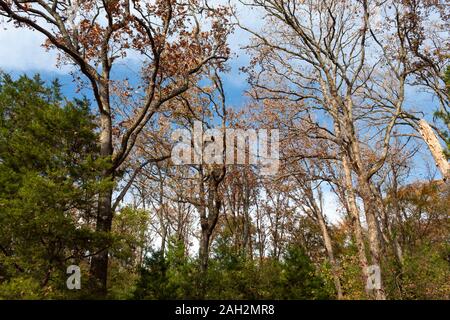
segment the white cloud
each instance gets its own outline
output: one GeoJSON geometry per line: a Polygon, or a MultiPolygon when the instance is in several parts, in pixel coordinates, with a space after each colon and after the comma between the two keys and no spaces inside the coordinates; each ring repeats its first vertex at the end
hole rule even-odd
{"type": "Polygon", "coordinates": [[[1,23],[0,40],[1,45],[0,52],[0,68],[8,71],[12,70],[17,71],[27,71],[31,70],[36,71],[47,71],[67,73],[68,69],[67,68],[57,69],[56,64],[57,53],[54,49],[48,52],[42,46],[45,40],[44,36],[34,31],[27,29],[13,27],[11,23],[1,23]]]}

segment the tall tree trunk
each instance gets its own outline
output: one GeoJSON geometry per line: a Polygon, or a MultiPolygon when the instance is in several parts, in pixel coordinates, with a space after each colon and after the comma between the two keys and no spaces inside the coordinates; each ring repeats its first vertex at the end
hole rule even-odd
{"type": "MultiPolygon", "coordinates": [[[[200,266],[202,273],[207,271],[209,258],[209,249],[211,237],[218,220],[219,215],[222,204],[221,200],[219,199],[219,195],[218,191],[220,180],[217,179],[216,172],[212,171],[208,181],[207,202],[207,207],[201,208],[201,235],[199,251],[200,266]]],[[[205,193],[201,189],[201,194],[205,193]]]]}
{"type": "MultiPolygon", "coordinates": [[[[385,300],[386,298],[381,273],[380,229],[377,219],[377,202],[371,190],[371,183],[366,174],[365,167],[361,159],[361,152],[358,141],[356,137],[353,124],[346,124],[350,128],[348,136],[352,138],[351,139],[349,150],[351,157],[349,156],[346,161],[348,165],[351,158],[354,170],[357,174],[358,182],[358,190],[361,196],[363,202],[368,232],[368,239],[370,254],[370,264],[379,268],[380,272],[379,277],[380,277],[379,282],[380,286],[376,288],[375,287],[371,293],[367,288],[369,294],[378,300],[385,300]]],[[[350,171],[345,175],[350,175],[347,179],[351,179],[351,174],[350,171]]],[[[368,277],[367,270],[365,276],[368,277]]]]}
{"type": "MultiPolygon", "coordinates": [[[[361,151],[353,120],[352,112],[353,104],[350,98],[348,101],[344,109],[346,138],[348,139],[348,145],[346,145],[346,163],[350,170],[350,163],[357,176],[358,182],[358,190],[363,201],[366,220],[368,231],[368,239],[370,252],[371,264],[376,267],[378,267],[380,272],[379,287],[373,289],[373,295],[376,300],[385,300],[386,298],[382,281],[381,270],[380,230],[377,218],[377,202],[371,190],[371,182],[366,170],[367,165],[362,160],[361,151]]],[[[351,180],[351,171],[346,172],[347,179],[351,180]]]]}
{"type": "MultiPolygon", "coordinates": [[[[92,289],[92,293],[97,296],[105,297],[107,293],[108,261],[109,245],[106,242],[100,252],[92,257],[90,269],[90,285],[92,289]]],[[[112,187],[109,189],[99,192],[96,225],[96,232],[103,234],[111,232],[113,214],[112,209],[112,187]]],[[[109,112],[104,111],[100,116],[101,122],[100,145],[100,155],[110,160],[113,152],[112,143],[112,124],[109,112]]],[[[103,169],[102,175],[103,181],[114,182],[114,177],[110,167],[103,169]]],[[[108,104],[105,102],[104,107],[108,104]]]]}
{"type": "MultiPolygon", "coordinates": [[[[90,271],[90,280],[93,293],[94,294],[102,297],[106,295],[107,291],[108,263],[109,244],[105,244],[101,251],[92,257],[90,271]]],[[[105,234],[111,232],[112,220],[111,207],[112,195],[112,191],[103,192],[99,195],[98,206],[98,213],[96,225],[96,232],[105,234]]]]}
{"type": "Polygon", "coordinates": [[[363,276],[363,280],[364,286],[367,282],[368,278],[368,270],[367,272],[368,263],[365,251],[364,236],[362,230],[358,208],[356,204],[356,198],[355,193],[353,188],[353,184],[349,162],[346,155],[343,155],[342,160],[343,167],[344,171],[345,187],[344,201],[346,201],[346,206],[351,219],[356,244],[358,252],[359,261],[363,276]]]}
{"type": "MultiPolygon", "coordinates": [[[[370,250],[371,264],[380,268],[381,268],[381,259],[380,240],[379,227],[376,214],[377,210],[376,206],[377,202],[372,193],[370,189],[370,182],[361,177],[359,180],[359,185],[364,205],[364,209],[365,213],[368,230],[368,234],[369,246],[370,250]]],[[[374,297],[378,300],[385,300],[386,298],[382,278],[380,273],[380,278],[379,280],[380,286],[373,289],[374,297]]]]}
{"type": "Polygon", "coordinates": [[[166,253],[166,249],[167,235],[167,229],[168,227],[164,225],[162,225],[161,243],[161,247],[160,251],[161,251],[163,257],[165,257],[166,253]]]}
{"type": "Polygon", "coordinates": [[[206,276],[208,267],[210,243],[212,234],[217,223],[221,206],[221,202],[218,198],[218,182],[212,177],[210,177],[208,195],[207,203],[207,207],[208,215],[206,215],[206,209],[204,206],[201,211],[201,236],[199,250],[200,269],[202,277],[200,283],[201,297],[205,298],[207,288],[206,283],[206,276]]]}
{"type": "MultiPolygon", "coordinates": [[[[362,281],[365,286],[368,279],[368,263],[365,248],[364,237],[361,226],[359,210],[356,201],[356,196],[353,184],[351,162],[352,159],[348,155],[345,144],[339,146],[342,150],[341,157],[342,168],[344,172],[343,202],[351,219],[354,236],[358,253],[358,258],[362,273],[362,281]]],[[[342,131],[340,119],[337,118],[339,108],[337,106],[337,99],[331,99],[330,102],[333,107],[333,111],[335,115],[334,122],[334,128],[337,136],[342,137],[344,136],[342,131]]],[[[351,125],[352,127],[352,123],[347,121],[351,125]]]]}

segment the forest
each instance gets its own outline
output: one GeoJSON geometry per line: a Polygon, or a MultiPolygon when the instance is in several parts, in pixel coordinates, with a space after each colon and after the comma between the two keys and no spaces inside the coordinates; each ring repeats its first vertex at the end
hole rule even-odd
{"type": "Polygon", "coordinates": [[[0,300],[30,299],[45,300],[75,299],[162,300],[172,299],[297,300],[450,300],[450,0],[0,0],[0,107],[0,300]],[[38,68],[21,69],[7,66],[17,56],[29,56],[37,65],[40,51],[58,73],[49,73],[38,68]],[[27,34],[41,43],[30,51],[15,49],[13,56],[6,53],[27,34]]]}

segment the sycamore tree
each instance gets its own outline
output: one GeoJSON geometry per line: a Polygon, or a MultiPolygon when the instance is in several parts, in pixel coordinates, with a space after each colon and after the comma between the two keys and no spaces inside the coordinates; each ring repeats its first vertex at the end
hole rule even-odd
{"type": "MultiPolygon", "coordinates": [[[[98,110],[100,155],[109,161],[109,166],[103,170],[102,176],[106,181],[117,182],[121,171],[135,144],[137,138],[150,120],[156,117],[161,106],[166,102],[186,91],[201,78],[201,72],[212,66],[220,68],[228,56],[226,37],[230,30],[228,20],[228,9],[220,6],[213,7],[195,0],[159,0],[155,1],[105,0],[78,1],[74,0],[1,0],[0,5],[0,14],[19,28],[27,27],[46,36],[45,47],[60,51],[60,63],[74,65],[79,80],[92,91],[98,110]],[[127,77],[119,78],[111,76],[116,67],[127,56],[137,58],[139,70],[133,81],[127,77]]],[[[113,187],[99,193],[96,223],[96,230],[100,233],[110,233],[113,217],[113,187]]],[[[91,267],[92,284],[95,292],[106,294],[108,262],[108,246],[106,245],[92,258],[91,267]]]]}

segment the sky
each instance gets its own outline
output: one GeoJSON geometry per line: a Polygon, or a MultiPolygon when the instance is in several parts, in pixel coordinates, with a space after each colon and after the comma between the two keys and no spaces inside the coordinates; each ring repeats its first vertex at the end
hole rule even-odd
{"type": "MultiPolygon", "coordinates": [[[[24,73],[30,76],[39,72],[44,80],[59,79],[62,85],[63,93],[69,97],[76,96],[74,83],[70,74],[72,67],[68,66],[56,67],[57,55],[56,51],[48,51],[41,46],[45,38],[38,33],[28,29],[16,29],[10,23],[0,22],[0,69],[16,76],[24,73]]],[[[229,43],[234,57],[229,61],[230,72],[224,75],[224,84],[227,94],[228,103],[233,107],[239,107],[245,104],[244,92],[247,88],[246,76],[238,70],[249,63],[249,58],[242,47],[248,44],[249,36],[246,31],[238,29],[230,36],[229,43]]],[[[339,205],[335,196],[327,190],[324,197],[326,213],[329,219],[334,222],[340,220],[339,205]]],[[[241,6],[238,9],[240,22],[246,25],[255,28],[262,26],[261,19],[257,19],[258,14],[241,6]]],[[[428,95],[413,92],[407,96],[411,103],[431,107],[433,103],[428,95]]],[[[131,58],[123,61],[124,68],[135,65],[136,61],[131,58]]],[[[430,160],[426,150],[421,150],[421,155],[425,162],[430,160]]],[[[426,170],[423,168],[418,171],[418,176],[427,174],[426,170]]]]}

